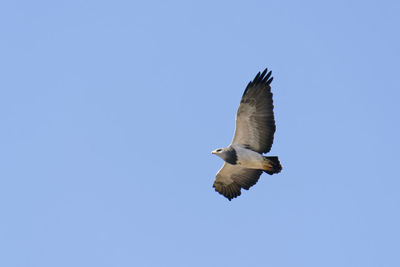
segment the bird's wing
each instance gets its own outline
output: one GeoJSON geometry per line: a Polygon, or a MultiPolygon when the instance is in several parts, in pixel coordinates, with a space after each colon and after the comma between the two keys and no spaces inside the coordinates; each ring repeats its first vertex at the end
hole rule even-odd
{"type": "Polygon", "coordinates": [[[213,186],[217,192],[223,195],[230,200],[240,195],[241,193],[241,188],[248,190],[252,185],[256,184],[259,178],[262,173],[262,170],[250,169],[241,167],[237,165],[232,165],[225,162],[223,166],[219,171],[216,176],[213,186]]]}
{"type": "Polygon", "coordinates": [[[254,79],[247,86],[242,97],[241,102],[236,115],[236,128],[232,144],[242,145],[260,153],[265,153],[270,151],[273,141],[275,130],[276,129],[273,110],[273,101],[270,84],[272,82],[271,71],[266,75],[267,70],[266,68],[263,73],[258,73],[254,79]]]}

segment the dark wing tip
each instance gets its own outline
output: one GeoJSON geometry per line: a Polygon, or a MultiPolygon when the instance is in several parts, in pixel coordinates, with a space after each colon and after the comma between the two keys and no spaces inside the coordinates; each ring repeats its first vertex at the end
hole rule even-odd
{"type": "MultiPolygon", "coordinates": [[[[270,76],[271,78],[272,71],[269,71],[271,72],[267,72],[269,73],[264,77],[263,82],[267,82],[265,83],[270,84],[268,83],[270,76]]],[[[272,82],[272,77],[271,80],[272,82]]]]}
{"type": "Polygon", "coordinates": [[[268,73],[268,68],[266,68],[262,73],[258,72],[256,76],[254,77],[253,81],[250,81],[246,88],[245,92],[243,93],[245,94],[248,88],[254,85],[261,84],[270,85],[273,79],[273,77],[271,77],[272,73],[272,71],[269,71],[268,73]]]}
{"type": "Polygon", "coordinates": [[[264,80],[264,78],[263,78],[267,72],[268,70],[268,68],[266,68],[262,73],[260,77],[261,80],[264,80]]]}
{"type": "Polygon", "coordinates": [[[225,185],[219,182],[214,182],[213,187],[214,189],[215,187],[215,191],[227,198],[230,202],[233,198],[235,198],[241,195],[241,190],[240,186],[236,183],[234,182],[228,185],[225,185]]]}
{"type": "Polygon", "coordinates": [[[256,76],[254,78],[252,83],[255,84],[259,82],[261,73],[259,71],[256,76]]]}

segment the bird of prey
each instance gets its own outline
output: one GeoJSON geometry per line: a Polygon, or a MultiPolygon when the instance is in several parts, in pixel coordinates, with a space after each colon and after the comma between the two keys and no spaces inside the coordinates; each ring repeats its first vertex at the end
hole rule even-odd
{"type": "Polygon", "coordinates": [[[263,153],[269,152],[273,143],[274,135],[276,129],[273,110],[273,102],[270,83],[271,85],[272,80],[271,73],[266,68],[262,73],[258,72],[253,81],[250,81],[243,94],[236,116],[236,127],[232,143],[228,147],[215,150],[211,152],[225,161],[223,167],[218,171],[213,186],[217,192],[221,194],[230,200],[241,195],[241,188],[248,190],[251,186],[255,185],[263,172],[270,174],[279,173],[282,169],[279,159],[275,156],[263,156],[263,153]]]}

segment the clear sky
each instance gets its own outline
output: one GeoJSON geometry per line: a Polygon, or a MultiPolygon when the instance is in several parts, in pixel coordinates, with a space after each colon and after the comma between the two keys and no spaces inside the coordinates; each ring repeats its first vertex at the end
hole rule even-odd
{"type": "Polygon", "coordinates": [[[0,267],[167,266],[256,266],[293,267],[400,266],[400,162],[399,153],[400,81],[400,1],[39,1],[14,1],[2,0],[0,10],[0,267]],[[271,155],[279,155],[283,168],[282,173],[271,176],[264,174],[256,186],[230,202],[214,191],[211,184],[223,161],[209,152],[229,144],[233,136],[235,113],[246,84],[265,66],[273,71],[273,89],[277,130],[271,155]]]}

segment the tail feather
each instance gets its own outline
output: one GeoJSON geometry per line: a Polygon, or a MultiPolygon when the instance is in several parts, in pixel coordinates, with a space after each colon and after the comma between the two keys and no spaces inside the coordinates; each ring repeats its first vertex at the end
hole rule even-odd
{"type": "Polygon", "coordinates": [[[277,156],[270,156],[268,157],[264,156],[264,160],[266,163],[267,168],[263,170],[265,172],[271,175],[277,173],[279,173],[282,169],[282,167],[279,160],[277,156]]]}

